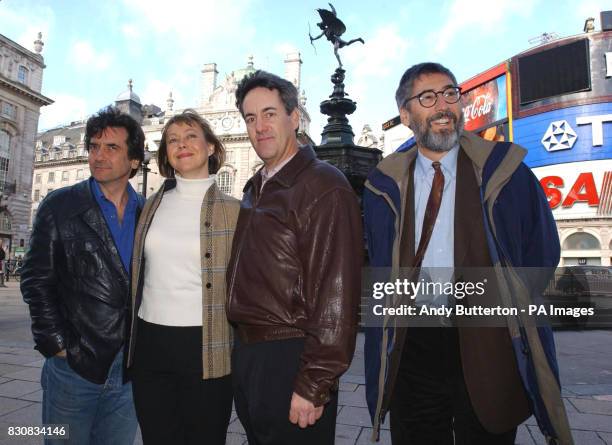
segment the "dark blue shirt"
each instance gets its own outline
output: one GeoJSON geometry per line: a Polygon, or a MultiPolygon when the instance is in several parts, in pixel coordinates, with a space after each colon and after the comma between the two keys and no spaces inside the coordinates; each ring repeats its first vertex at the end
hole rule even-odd
{"type": "Polygon", "coordinates": [[[127,184],[128,200],[124,212],[122,224],[120,223],[115,205],[105,197],[97,182],[92,176],[89,180],[91,190],[101,210],[119,253],[124,267],[129,277],[131,274],[131,269],[130,265],[133,247],[137,211],[138,207],[138,196],[130,184],[127,184]]]}

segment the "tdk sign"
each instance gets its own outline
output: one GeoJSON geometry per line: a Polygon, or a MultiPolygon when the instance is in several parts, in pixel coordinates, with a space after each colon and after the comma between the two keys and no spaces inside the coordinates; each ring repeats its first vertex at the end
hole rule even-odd
{"type": "Polygon", "coordinates": [[[531,168],[568,163],[608,159],[612,159],[612,102],[569,107],[555,110],[513,120],[513,141],[527,149],[527,153],[524,162],[531,168]]]}
{"type": "Polygon", "coordinates": [[[576,134],[572,128],[566,120],[557,121],[551,122],[544,136],[541,141],[547,151],[551,152],[560,150],[564,150],[572,148],[577,138],[576,134]]]}

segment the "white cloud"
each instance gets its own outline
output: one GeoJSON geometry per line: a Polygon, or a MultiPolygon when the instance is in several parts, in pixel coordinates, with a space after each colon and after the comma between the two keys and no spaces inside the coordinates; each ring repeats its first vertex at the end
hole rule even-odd
{"type": "Polygon", "coordinates": [[[484,39],[488,33],[499,32],[500,27],[506,21],[510,21],[511,16],[529,17],[538,1],[530,0],[452,0],[446,8],[446,14],[443,14],[443,21],[435,27],[436,31],[431,34],[429,41],[435,42],[434,51],[439,54],[445,50],[461,32],[465,31],[484,39]]]}
{"type": "Polygon", "coordinates": [[[292,44],[288,42],[283,42],[276,45],[275,44],[274,50],[275,52],[284,58],[287,54],[292,53],[299,52],[299,50],[292,44]]]}
{"type": "MultiPolygon", "coordinates": [[[[350,46],[340,50],[340,56],[347,71],[347,91],[352,98],[372,98],[373,85],[388,85],[391,76],[394,84],[395,80],[405,69],[408,50],[413,43],[401,35],[398,27],[392,23],[377,28],[365,42],[365,44],[355,43],[350,46]]],[[[356,115],[364,114],[367,104],[361,101],[356,115]]]]}
{"type": "MultiPolygon", "coordinates": [[[[174,100],[174,109],[178,109],[177,104],[183,103],[183,98],[179,86],[176,82],[167,82],[157,79],[151,79],[146,85],[139,95],[143,104],[154,104],[160,107],[162,110],[166,108],[166,103],[170,92],[171,92],[174,100]]],[[[190,106],[195,106],[195,103],[190,106]]]]}
{"type": "Polygon", "coordinates": [[[138,40],[142,39],[144,36],[142,31],[139,27],[132,23],[126,23],[121,26],[121,30],[124,35],[127,39],[131,41],[138,40]]]}
{"type": "Polygon", "coordinates": [[[610,9],[610,5],[609,0],[584,0],[577,2],[570,2],[570,5],[574,4],[576,12],[574,16],[577,18],[577,34],[579,31],[578,26],[582,26],[584,22],[583,21],[590,17],[595,18],[595,26],[597,31],[601,30],[600,16],[600,12],[605,11],[610,9]]]}
{"type": "Polygon", "coordinates": [[[405,58],[408,49],[412,44],[408,39],[401,35],[397,25],[393,24],[388,24],[380,27],[375,30],[371,37],[366,40],[364,45],[358,42],[354,43],[350,46],[340,50],[340,58],[346,60],[345,64],[349,67],[353,76],[358,77],[385,77],[395,70],[396,66],[405,66],[405,58]]]}
{"type": "Polygon", "coordinates": [[[41,107],[41,115],[39,121],[39,130],[49,129],[59,125],[64,125],[70,122],[80,120],[86,118],[87,103],[83,98],[63,93],[52,93],[47,96],[51,98],[56,102],[48,106],[41,107]]]}
{"type": "Polygon", "coordinates": [[[22,9],[24,6],[17,3],[8,3],[0,7],[0,23],[2,23],[2,33],[9,38],[14,40],[27,49],[33,50],[33,43],[37,38],[38,32],[42,32],[43,36],[43,42],[47,43],[50,37],[51,32],[55,19],[55,13],[48,7],[43,7],[31,9],[22,9]]]}
{"type": "Polygon", "coordinates": [[[83,69],[106,70],[111,64],[113,57],[109,52],[101,51],[97,51],[89,41],[77,41],[70,47],[70,58],[76,68],[83,69]]]}
{"type": "Polygon", "coordinates": [[[191,0],[174,0],[170,2],[163,0],[124,0],[125,7],[131,9],[151,27],[154,32],[171,34],[184,40],[196,39],[206,36],[213,36],[220,33],[224,35],[230,33],[236,36],[240,35],[240,28],[243,15],[247,10],[250,0],[219,1],[215,0],[202,0],[195,2],[191,0]]]}

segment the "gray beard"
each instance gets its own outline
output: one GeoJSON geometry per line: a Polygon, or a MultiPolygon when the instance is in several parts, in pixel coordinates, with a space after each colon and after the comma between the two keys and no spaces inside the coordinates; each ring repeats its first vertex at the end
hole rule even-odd
{"type": "Polygon", "coordinates": [[[426,121],[423,125],[415,122],[413,130],[416,142],[421,146],[435,152],[445,152],[449,151],[458,145],[460,137],[463,131],[464,123],[463,113],[460,113],[460,117],[457,121],[452,113],[443,113],[443,116],[439,114],[433,116],[426,121]],[[431,122],[444,116],[451,119],[454,123],[455,127],[454,131],[448,131],[437,133],[433,132],[431,128],[431,122]]]}

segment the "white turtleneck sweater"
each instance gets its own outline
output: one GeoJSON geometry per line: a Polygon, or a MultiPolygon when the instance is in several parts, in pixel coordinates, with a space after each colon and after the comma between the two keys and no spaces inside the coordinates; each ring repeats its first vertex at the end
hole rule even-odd
{"type": "Polygon", "coordinates": [[[208,189],[215,181],[214,174],[206,179],[184,179],[177,175],[176,187],[166,192],[156,212],[146,237],[144,251],[145,260],[143,298],[138,316],[146,321],[157,324],[171,326],[202,326],[202,291],[200,245],[200,217],[202,201],[208,189]]]}

